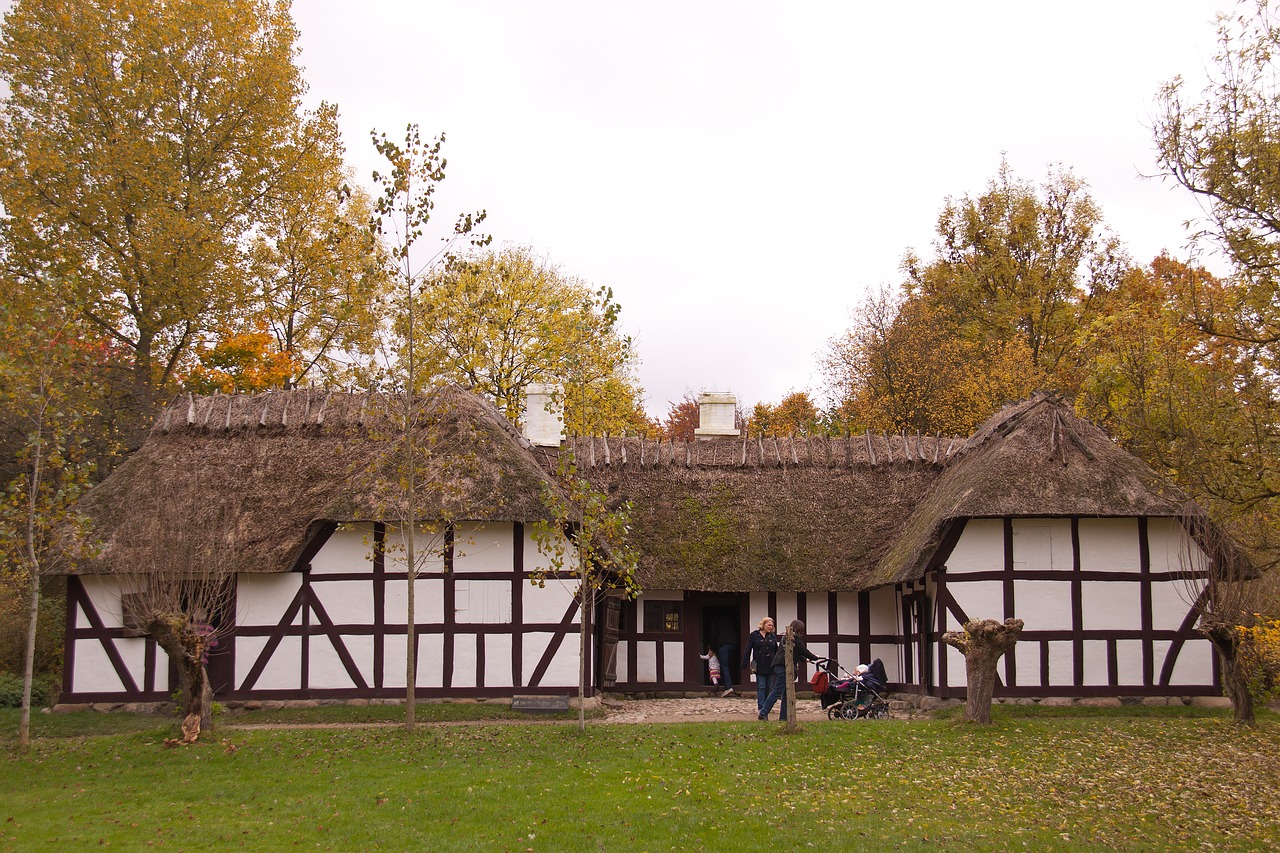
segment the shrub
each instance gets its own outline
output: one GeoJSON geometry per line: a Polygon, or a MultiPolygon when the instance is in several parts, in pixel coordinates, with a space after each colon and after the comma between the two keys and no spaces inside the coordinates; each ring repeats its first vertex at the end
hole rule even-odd
{"type": "MultiPolygon", "coordinates": [[[[0,672],[0,708],[14,708],[21,707],[23,687],[23,679],[21,675],[7,672],[0,672]]],[[[59,691],[57,685],[51,677],[46,675],[33,678],[32,693],[32,707],[51,705],[56,700],[59,691]]]]}

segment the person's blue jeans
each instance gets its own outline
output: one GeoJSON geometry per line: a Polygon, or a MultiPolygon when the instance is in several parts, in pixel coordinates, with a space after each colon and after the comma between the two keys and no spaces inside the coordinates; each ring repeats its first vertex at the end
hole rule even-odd
{"type": "Polygon", "coordinates": [[[736,644],[729,643],[720,645],[718,649],[718,656],[721,663],[721,673],[724,684],[725,690],[732,690],[734,686],[732,680],[730,669],[733,663],[737,661],[738,648],[736,644]]]}
{"type": "MultiPolygon", "coordinates": [[[[784,669],[774,668],[770,674],[770,690],[765,701],[765,705],[760,711],[759,715],[767,717],[773,707],[785,694],[786,678],[784,669]]],[[[783,699],[779,719],[785,721],[787,717],[786,703],[783,699]]]]}
{"type": "Polygon", "coordinates": [[[766,702],[770,694],[774,681],[774,676],[772,670],[757,670],[756,675],[756,684],[758,715],[765,715],[766,702]]]}

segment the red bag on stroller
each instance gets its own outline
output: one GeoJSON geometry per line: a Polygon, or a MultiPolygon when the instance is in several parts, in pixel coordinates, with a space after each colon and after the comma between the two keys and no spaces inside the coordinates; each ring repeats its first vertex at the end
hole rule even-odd
{"type": "Polygon", "coordinates": [[[828,691],[830,683],[830,676],[826,671],[819,669],[811,678],[810,683],[812,691],[820,697],[828,691]]]}

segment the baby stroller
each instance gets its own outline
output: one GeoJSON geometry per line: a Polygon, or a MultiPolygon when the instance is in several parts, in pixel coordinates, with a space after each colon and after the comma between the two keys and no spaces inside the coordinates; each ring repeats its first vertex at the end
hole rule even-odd
{"type": "Polygon", "coordinates": [[[855,672],[850,672],[831,659],[820,659],[816,665],[828,675],[828,686],[821,696],[822,707],[827,711],[829,719],[888,719],[890,715],[889,701],[882,696],[887,687],[887,677],[882,661],[876,658],[870,665],[860,665],[855,672]]]}

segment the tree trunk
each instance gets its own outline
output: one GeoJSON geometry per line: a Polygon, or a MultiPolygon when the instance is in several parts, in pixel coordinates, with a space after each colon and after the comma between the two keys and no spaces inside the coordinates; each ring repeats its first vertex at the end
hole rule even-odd
{"type": "Polygon", "coordinates": [[[1224,693],[1232,705],[1234,722],[1238,725],[1252,725],[1256,724],[1253,697],[1249,689],[1247,673],[1243,671],[1239,654],[1239,642],[1234,625],[1216,625],[1202,630],[1217,651],[1221,664],[1221,677],[1224,693]]]}
{"type": "Polygon", "coordinates": [[[178,671],[180,691],[183,698],[182,705],[184,742],[194,742],[201,731],[201,720],[205,717],[207,680],[202,660],[207,649],[207,639],[198,632],[185,615],[163,615],[151,617],[146,627],[147,633],[151,635],[174,663],[178,671]]]}
{"type": "MultiPolygon", "coordinates": [[[[585,575],[580,575],[582,582],[580,590],[581,611],[580,616],[580,664],[578,697],[579,701],[579,727],[581,732],[585,732],[585,689],[587,681],[588,621],[588,616],[593,606],[592,597],[592,590],[585,575]]],[[[581,567],[585,572],[585,566],[581,567]]]]}
{"type": "Polygon", "coordinates": [[[24,752],[30,747],[30,717],[31,701],[34,673],[34,663],[40,596],[41,591],[38,574],[30,578],[32,587],[30,595],[28,627],[27,631],[24,666],[22,704],[19,737],[20,750],[24,752]]]}
{"type": "Polygon", "coordinates": [[[789,626],[784,637],[785,657],[785,690],[783,699],[787,712],[786,731],[795,731],[798,725],[795,684],[794,639],[794,629],[789,626]]]}
{"type": "Polygon", "coordinates": [[[1023,628],[1023,621],[1019,619],[1008,619],[1003,623],[989,619],[966,621],[963,632],[948,632],[943,635],[943,641],[959,650],[966,658],[967,698],[964,720],[986,725],[991,722],[991,703],[997,677],[996,672],[999,659],[1014,647],[1023,628]]]}

